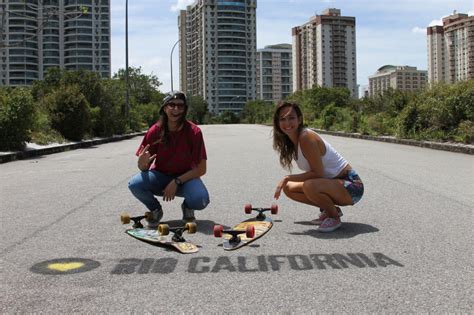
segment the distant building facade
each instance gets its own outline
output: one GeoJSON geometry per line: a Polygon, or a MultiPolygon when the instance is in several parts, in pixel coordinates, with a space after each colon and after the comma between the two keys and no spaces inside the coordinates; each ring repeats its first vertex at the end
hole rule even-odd
{"type": "Polygon", "coordinates": [[[242,110],[246,102],[256,98],[256,0],[197,0],[180,13],[178,22],[180,35],[180,89],[192,95],[200,95],[208,102],[210,112],[217,114],[227,111],[238,113],[242,110]]]}
{"type": "Polygon", "coordinates": [[[293,46],[293,91],[309,89],[316,85],[324,87],[345,87],[349,89],[353,97],[358,97],[356,59],[356,22],[354,17],[341,16],[341,11],[338,9],[327,9],[321,15],[317,15],[311,18],[309,22],[301,26],[294,27],[292,30],[293,46]]]}
{"type": "Polygon", "coordinates": [[[269,102],[277,102],[289,96],[292,92],[292,48],[291,44],[280,44],[276,45],[271,45],[257,51],[257,98],[269,102]]]}
{"type": "Polygon", "coordinates": [[[109,0],[44,0],[41,5],[33,4],[29,1],[17,0],[10,0],[5,3],[0,2],[0,86],[20,86],[31,85],[34,81],[43,79],[48,69],[54,67],[69,70],[85,69],[99,73],[103,77],[111,77],[110,28],[110,5],[109,0]]]}
{"type": "Polygon", "coordinates": [[[369,84],[368,95],[373,96],[385,93],[383,92],[390,88],[405,91],[414,91],[425,88],[427,81],[427,70],[419,70],[415,67],[405,66],[401,66],[385,65],[377,70],[375,74],[369,77],[369,84]]]}
{"type": "Polygon", "coordinates": [[[474,78],[474,16],[469,16],[466,14],[455,13],[447,17],[443,18],[443,26],[431,26],[427,28],[428,68],[428,81],[431,83],[442,82],[451,83],[474,78]]]}

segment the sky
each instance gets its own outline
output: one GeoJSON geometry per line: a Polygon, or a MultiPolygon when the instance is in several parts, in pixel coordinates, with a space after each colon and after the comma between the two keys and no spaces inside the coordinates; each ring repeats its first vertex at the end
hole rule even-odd
{"type": "MultiPolygon", "coordinates": [[[[342,16],[352,16],[356,18],[356,36],[357,80],[362,88],[368,84],[368,76],[372,75],[381,67],[386,64],[415,66],[420,70],[427,70],[426,26],[442,25],[442,18],[455,12],[474,15],[474,0],[257,0],[257,50],[271,44],[292,43],[291,28],[307,23],[313,15],[319,15],[327,8],[340,8],[342,16]]],[[[142,73],[156,76],[162,84],[159,89],[164,92],[171,90],[171,49],[178,39],[178,28],[177,19],[180,11],[195,0],[128,0],[129,67],[141,67],[142,73]]],[[[112,74],[125,67],[125,0],[111,0],[112,74]]],[[[179,44],[172,54],[173,70],[173,87],[176,91],[179,87],[179,44]]]]}

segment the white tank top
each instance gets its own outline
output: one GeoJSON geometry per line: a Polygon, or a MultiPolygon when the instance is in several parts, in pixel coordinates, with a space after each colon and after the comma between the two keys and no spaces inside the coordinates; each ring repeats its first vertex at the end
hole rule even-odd
{"type": "MultiPolygon", "coordinates": [[[[325,145],[326,153],[321,157],[323,166],[323,177],[331,179],[336,177],[344,168],[348,163],[332,146],[321,137],[325,145]]],[[[307,172],[311,170],[310,164],[304,156],[301,149],[300,145],[298,144],[297,156],[296,163],[298,167],[302,170],[307,172]]],[[[317,133],[309,129],[306,129],[301,132],[311,131],[309,132],[317,133]]]]}

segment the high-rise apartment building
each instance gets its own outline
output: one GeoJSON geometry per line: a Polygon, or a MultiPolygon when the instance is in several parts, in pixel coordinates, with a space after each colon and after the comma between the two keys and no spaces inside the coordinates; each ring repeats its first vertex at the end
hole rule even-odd
{"type": "Polygon", "coordinates": [[[197,0],[180,13],[178,24],[180,28],[180,89],[192,95],[200,95],[208,102],[210,111],[217,114],[225,111],[240,112],[248,100],[256,99],[256,0],[197,0]]]}
{"type": "Polygon", "coordinates": [[[368,96],[374,96],[378,94],[382,94],[390,88],[405,91],[415,91],[424,88],[427,82],[427,71],[423,70],[419,70],[415,67],[405,66],[401,66],[385,65],[377,70],[375,74],[369,77],[369,83],[368,96]]]}
{"type": "Polygon", "coordinates": [[[321,15],[317,15],[311,18],[309,22],[301,26],[294,27],[292,30],[293,44],[293,91],[309,89],[316,85],[323,87],[345,87],[349,89],[353,97],[358,97],[358,90],[356,73],[356,40],[355,17],[341,16],[341,10],[331,8],[324,11],[321,15]]]}
{"type": "Polygon", "coordinates": [[[463,80],[474,79],[474,16],[470,16],[454,12],[453,14],[447,17],[443,18],[443,26],[431,26],[427,28],[428,64],[428,80],[430,83],[441,82],[452,83],[463,80]]]}
{"type": "Polygon", "coordinates": [[[284,99],[292,93],[292,49],[291,44],[280,44],[276,45],[271,45],[257,51],[257,98],[265,101],[274,102],[284,99]]]}
{"type": "Polygon", "coordinates": [[[56,67],[68,70],[74,70],[85,69],[99,73],[103,77],[110,77],[111,71],[110,40],[110,5],[109,0],[50,0],[34,1],[12,0],[0,0],[0,86],[16,86],[31,85],[35,80],[42,79],[49,68],[56,67]]]}

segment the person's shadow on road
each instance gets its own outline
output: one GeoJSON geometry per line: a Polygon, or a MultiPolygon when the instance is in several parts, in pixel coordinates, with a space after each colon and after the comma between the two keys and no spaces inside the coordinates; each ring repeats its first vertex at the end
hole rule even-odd
{"type": "Polygon", "coordinates": [[[358,235],[362,234],[378,232],[379,229],[370,225],[361,223],[348,222],[344,222],[340,228],[332,232],[328,233],[317,232],[317,226],[307,221],[296,221],[295,224],[305,225],[313,227],[312,229],[301,232],[290,232],[291,235],[308,236],[314,237],[320,239],[343,239],[352,238],[358,235]]]}

